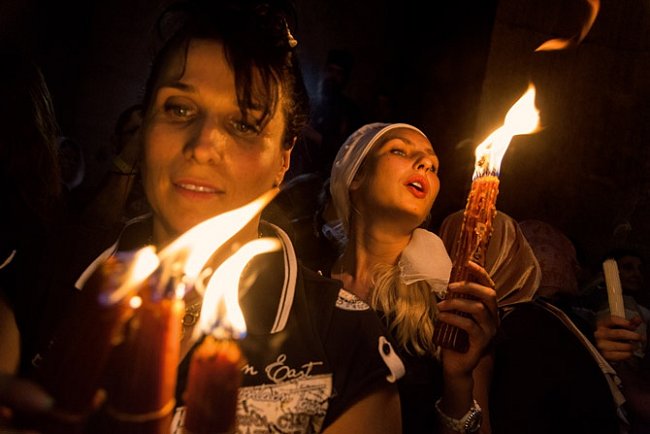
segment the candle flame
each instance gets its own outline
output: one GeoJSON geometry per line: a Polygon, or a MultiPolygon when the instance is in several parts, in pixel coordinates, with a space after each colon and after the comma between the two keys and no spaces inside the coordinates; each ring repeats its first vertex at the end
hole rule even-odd
{"type": "Polygon", "coordinates": [[[215,251],[238,232],[274,198],[280,190],[275,188],[265,193],[252,202],[239,208],[223,213],[198,224],[186,232],[159,253],[161,261],[184,261],[183,273],[190,282],[195,281],[198,277],[205,264],[215,251]]]}
{"type": "Polygon", "coordinates": [[[478,145],[475,151],[476,163],[473,179],[483,176],[490,175],[498,175],[501,163],[512,137],[516,135],[530,134],[538,130],[539,124],[539,112],[535,106],[535,96],[536,94],[534,85],[530,84],[528,89],[510,109],[505,117],[504,124],[499,128],[492,132],[482,143],[478,145]]]}
{"type": "Polygon", "coordinates": [[[244,317],[239,305],[239,282],[241,274],[248,263],[254,256],[281,249],[281,243],[275,238],[263,238],[249,242],[243,246],[234,254],[223,262],[210,278],[205,292],[198,326],[194,331],[194,340],[202,334],[211,334],[218,338],[230,337],[239,338],[246,332],[246,327],[244,317]]]}
{"type": "Polygon", "coordinates": [[[590,30],[598,14],[600,7],[600,0],[587,0],[589,8],[589,13],[587,18],[583,24],[579,33],[579,34],[569,38],[559,38],[548,40],[538,47],[535,51],[551,51],[564,49],[578,45],[586,36],[590,30]]]}
{"type": "Polygon", "coordinates": [[[158,267],[160,263],[153,246],[146,246],[136,252],[132,263],[126,273],[124,281],[116,290],[108,295],[108,304],[114,304],[120,301],[138,285],[154,272],[158,267]]]}
{"type": "Polygon", "coordinates": [[[139,296],[133,296],[129,301],[130,308],[137,309],[141,306],[143,302],[141,297],[139,296]]]}

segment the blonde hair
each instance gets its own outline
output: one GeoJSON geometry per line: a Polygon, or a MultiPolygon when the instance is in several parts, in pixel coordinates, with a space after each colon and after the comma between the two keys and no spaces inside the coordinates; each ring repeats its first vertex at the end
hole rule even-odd
{"type": "Polygon", "coordinates": [[[372,290],[369,304],[375,309],[384,313],[388,328],[399,344],[409,353],[414,352],[418,355],[430,354],[435,355],[438,349],[433,342],[434,321],[438,311],[434,296],[428,284],[422,280],[407,286],[401,279],[399,265],[378,264],[373,268],[372,281],[372,290]]]}

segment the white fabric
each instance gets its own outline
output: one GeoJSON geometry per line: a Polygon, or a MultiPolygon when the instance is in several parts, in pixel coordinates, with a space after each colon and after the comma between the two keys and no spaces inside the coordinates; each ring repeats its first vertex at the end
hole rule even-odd
{"type": "Polygon", "coordinates": [[[401,255],[398,263],[401,273],[401,278],[405,285],[409,285],[418,281],[426,281],[434,292],[441,295],[445,293],[448,285],[452,266],[452,262],[441,239],[436,235],[426,230],[418,228],[413,233],[411,240],[401,255]]]}

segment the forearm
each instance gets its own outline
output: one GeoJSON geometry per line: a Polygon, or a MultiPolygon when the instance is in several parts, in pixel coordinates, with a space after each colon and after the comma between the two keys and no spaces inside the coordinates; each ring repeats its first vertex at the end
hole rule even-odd
{"type": "Polygon", "coordinates": [[[361,434],[365,433],[370,434],[401,434],[402,427],[400,401],[397,389],[393,384],[387,384],[362,399],[353,405],[333,422],[322,434],[338,434],[357,433],[361,434]]]}

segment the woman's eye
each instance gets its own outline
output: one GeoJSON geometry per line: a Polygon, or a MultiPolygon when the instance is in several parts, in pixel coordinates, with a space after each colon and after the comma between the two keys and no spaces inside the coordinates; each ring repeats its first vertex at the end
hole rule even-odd
{"type": "Polygon", "coordinates": [[[390,153],[391,152],[393,154],[404,157],[407,155],[406,152],[400,149],[391,149],[390,153]]]}
{"type": "Polygon", "coordinates": [[[164,104],[164,110],[167,114],[173,118],[182,120],[190,118],[195,114],[196,110],[188,104],[168,103],[164,104]]]}
{"type": "Polygon", "coordinates": [[[232,123],[233,126],[236,131],[241,134],[259,134],[259,129],[256,125],[240,120],[233,120],[232,123]]]}

